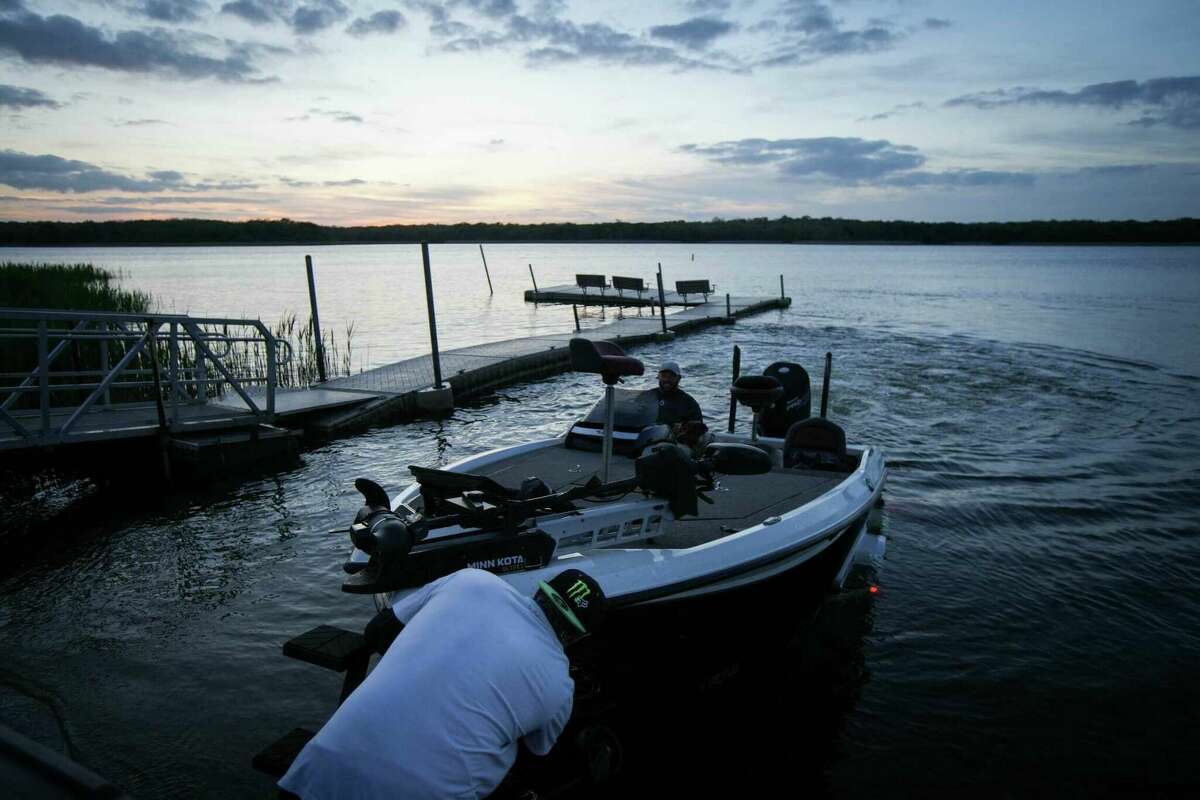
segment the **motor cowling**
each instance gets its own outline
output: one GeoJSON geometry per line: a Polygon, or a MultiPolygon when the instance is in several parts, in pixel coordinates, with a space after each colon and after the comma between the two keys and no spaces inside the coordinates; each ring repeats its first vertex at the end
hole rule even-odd
{"type": "Polygon", "coordinates": [[[414,543],[413,533],[400,516],[391,510],[388,495],[379,485],[365,478],[355,480],[355,487],[364,497],[364,505],[357,513],[350,531],[351,540],[355,547],[369,555],[370,559],[364,567],[355,571],[343,584],[343,591],[362,592],[375,591],[374,587],[394,582],[396,576],[403,571],[405,561],[414,543]]]}
{"type": "Polygon", "coordinates": [[[759,435],[783,439],[790,426],[811,416],[811,389],[809,375],[801,365],[789,362],[775,362],[764,370],[763,375],[775,378],[784,389],[784,394],[758,415],[759,435]]]}

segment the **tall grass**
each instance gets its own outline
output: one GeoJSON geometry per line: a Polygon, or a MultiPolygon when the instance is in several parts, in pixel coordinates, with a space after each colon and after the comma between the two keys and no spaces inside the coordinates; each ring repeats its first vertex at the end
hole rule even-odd
{"type": "Polygon", "coordinates": [[[135,290],[125,290],[117,287],[118,275],[85,263],[69,264],[50,264],[3,262],[0,266],[0,306],[24,308],[41,308],[138,313],[148,311],[154,299],[149,294],[135,290]]]}

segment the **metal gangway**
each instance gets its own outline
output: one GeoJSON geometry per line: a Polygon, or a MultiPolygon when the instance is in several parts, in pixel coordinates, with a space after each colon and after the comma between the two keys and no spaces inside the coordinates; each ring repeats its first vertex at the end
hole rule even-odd
{"type": "Polygon", "coordinates": [[[0,451],[50,447],[92,441],[271,424],[275,416],[280,369],[292,361],[290,342],[276,337],[260,320],[149,313],[120,313],[0,308],[0,451]]]}

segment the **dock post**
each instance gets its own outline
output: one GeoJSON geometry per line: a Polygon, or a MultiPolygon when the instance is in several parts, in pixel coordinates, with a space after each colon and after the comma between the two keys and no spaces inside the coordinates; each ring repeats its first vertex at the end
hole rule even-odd
{"type": "Polygon", "coordinates": [[[573,314],[574,315],[575,331],[578,332],[580,331],[580,327],[577,306],[576,304],[572,304],[573,314]]]}
{"type": "Polygon", "coordinates": [[[660,304],[660,317],[663,334],[667,333],[667,328],[665,320],[665,298],[661,266],[661,262],[658,262],[657,282],[660,304]]]}
{"type": "Polygon", "coordinates": [[[825,354],[825,365],[823,381],[822,395],[820,415],[822,419],[826,418],[827,414],[829,395],[832,355],[830,351],[825,354]]]}
{"type": "MultiPolygon", "coordinates": [[[[733,351],[732,374],[732,379],[731,384],[737,380],[740,374],[740,359],[741,353],[740,348],[736,344],[733,351]]],[[[731,393],[728,423],[728,432],[733,433],[735,428],[737,407],[737,400],[731,393]]]]}
{"type": "Polygon", "coordinates": [[[169,449],[170,445],[169,429],[162,397],[162,384],[161,380],[157,339],[159,324],[151,317],[147,322],[147,340],[152,371],[155,400],[158,420],[157,438],[161,456],[162,472],[164,479],[168,481],[172,480],[169,449]]]}
{"type": "Polygon", "coordinates": [[[492,284],[484,251],[483,245],[479,243],[479,247],[487,280],[489,288],[489,294],[494,295],[492,284]]]}
{"type": "Polygon", "coordinates": [[[783,274],[780,274],[779,279],[780,277],[780,292],[781,300],[786,299],[784,289],[784,281],[783,274]]]}
{"type": "Polygon", "coordinates": [[[320,382],[326,382],[326,370],[323,343],[319,322],[318,307],[315,286],[315,282],[311,256],[306,254],[305,259],[309,292],[314,341],[316,346],[318,375],[320,382]]]}
{"type": "Polygon", "coordinates": [[[726,293],[727,318],[732,317],[731,308],[731,301],[730,294],[726,293]]]}
{"type": "Polygon", "coordinates": [[[48,437],[50,429],[50,405],[48,371],[49,367],[48,348],[48,327],[45,319],[39,319],[37,326],[38,371],[41,432],[44,440],[48,437]]]}
{"type": "Polygon", "coordinates": [[[528,266],[534,288],[535,303],[538,292],[538,288],[536,283],[536,279],[532,267],[531,262],[528,266]]]}
{"type": "Polygon", "coordinates": [[[426,291],[428,315],[432,352],[432,361],[434,376],[434,389],[440,389],[442,385],[442,379],[437,334],[428,243],[423,241],[420,246],[423,264],[426,291]]]}

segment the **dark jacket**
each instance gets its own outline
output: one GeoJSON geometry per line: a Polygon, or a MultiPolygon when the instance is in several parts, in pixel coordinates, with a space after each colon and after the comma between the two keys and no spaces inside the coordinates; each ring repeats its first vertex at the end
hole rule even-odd
{"type": "Polygon", "coordinates": [[[673,425],[685,421],[702,421],[702,412],[696,400],[681,389],[676,389],[669,393],[663,393],[660,387],[653,390],[658,404],[658,410],[657,423],[673,425]]]}

